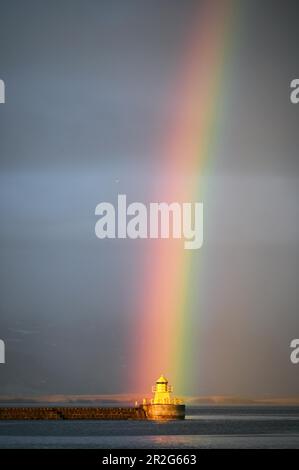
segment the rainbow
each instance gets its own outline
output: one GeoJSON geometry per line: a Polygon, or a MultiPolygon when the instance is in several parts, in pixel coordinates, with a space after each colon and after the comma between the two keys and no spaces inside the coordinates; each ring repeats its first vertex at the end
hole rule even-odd
{"type": "MultiPolygon", "coordinates": [[[[220,111],[219,105],[227,68],[228,55],[231,49],[231,40],[236,6],[234,0],[206,0],[200,3],[186,47],[186,51],[179,65],[179,75],[175,83],[173,94],[174,98],[170,106],[173,118],[165,132],[165,139],[161,146],[160,173],[167,176],[167,181],[162,190],[159,184],[153,188],[152,201],[204,201],[203,190],[200,180],[213,156],[217,142],[217,122],[220,111]]],[[[198,373],[194,351],[198,333],[193,331],[193,315],[200,315],[195,303],[197,287],[194,283],[194,279],[198,279],[197,269],[201,250],[184,250],[181,240],[152,240],[145,258],[141,292],[137,307],[140,320],[136,326],[132,365],[134,373],[132,380],[132,389],[141,393],[146,393],[159,374],[164,373],[175,385],[179,393],[188,394],[191,386],[190,378],[198,373]]]]}

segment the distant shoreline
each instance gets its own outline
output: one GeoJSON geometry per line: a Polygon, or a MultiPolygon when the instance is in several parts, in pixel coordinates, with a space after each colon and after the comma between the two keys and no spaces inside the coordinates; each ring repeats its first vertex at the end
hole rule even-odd
{"type": "MultiPolygon", "coordinates": [[[[75,404],[92,404],[96,405],[103,404],[113,404],[117,405],[126,404],[131,407],[135,402],[142,403],[142,397],[138,395],[128,394],[94,395],[60,395],[29,396],[25,397],[11,396],[0,396],[0,404],[23,404],[27,403],[36,404],[57,404],[61,403],[70,405],[75,404]]],[[[230,396],[202,396],[198,397],[183,397],[186,404],[190,406],[195,405],[266,405],[289,406],[299,405],[299,397],[274,397],[250,398],[230,396]]]]}

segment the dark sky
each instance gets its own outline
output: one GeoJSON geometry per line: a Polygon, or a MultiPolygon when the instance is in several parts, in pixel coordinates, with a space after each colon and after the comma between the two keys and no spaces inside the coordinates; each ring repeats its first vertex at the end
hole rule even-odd
{"type": "MultiPolygon", "coordinates": [[[[166,128],[171,87],[186,45],[191,22],[201,2],[193,0],[43,0],[0,0],[0,77],[6,83],[6,103],[0,107],[0,336],[6,343],[7,364],[0,367],[0,393],[21,395],[49,393],[115,393],[132,391],[126,377],[134,366],[130,352],[131,336],[138,317],[134,302],[146,244],[126,240],[100,241],[94,236],[95,206],[101,201],[115,201],[118,193],[125,193],[133,201],[147,201],[153,180],[168,177],[161,173],[158,149],[166,128]]],[[[194,328],[200,329],[200,340],[194,361],[195,382],[190,394],[283,395],[299,395],[299,368],[290,364],[289,342],[299,335],[298,300],[298,188],[299,106],[290,104],[290,81],[299,75],[298,1],[240,0],[235,2],[237,10],[225,91],[221,141],[214,158],[213,168],[203,178],[208,189],[204,203],[207,216],[204,245],[202,249],[203,265],[198,282],[202,293],[200,311],[194,321],[194,328]]]]}

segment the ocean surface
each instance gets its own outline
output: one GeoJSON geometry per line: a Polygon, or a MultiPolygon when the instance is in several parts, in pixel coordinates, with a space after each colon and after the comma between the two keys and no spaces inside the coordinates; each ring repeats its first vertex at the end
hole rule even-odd
{"type": "Polygon", "coordinates": [[[295,448],[299,449],[299,406],[201,406],[186,407],[186,419],[182,421],[159,422],[141,421],[0,421],[0,448],[102,448],[106,449],[121,448],[177,449],[206,448],[295,448]]]}

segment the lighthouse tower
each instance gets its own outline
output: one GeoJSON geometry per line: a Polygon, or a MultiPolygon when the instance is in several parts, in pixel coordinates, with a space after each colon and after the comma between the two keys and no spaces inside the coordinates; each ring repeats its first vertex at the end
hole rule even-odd
{"type": "Polygon", "coordinates": [[[168,385],[168,380],[162,374],[156,381],[155,385],[152,387],[153,397],[149,400],[144,399],[142,407],[148,419],[157,420],[162,420],[185,419],[185,406],[181,399],[170,396],[174,389],[168,385]]]}
{"type": "Polygon", "coordinates": [[[152,387],[152,392],[154,393],[154,397],[151,401],[151,403],[156,404],[171,404],[171,400],[170,393],[172,393],[173,389],[173,388],[168,385],[168,381],[162,374],[157,380],[155,386],[152,387]]]}

